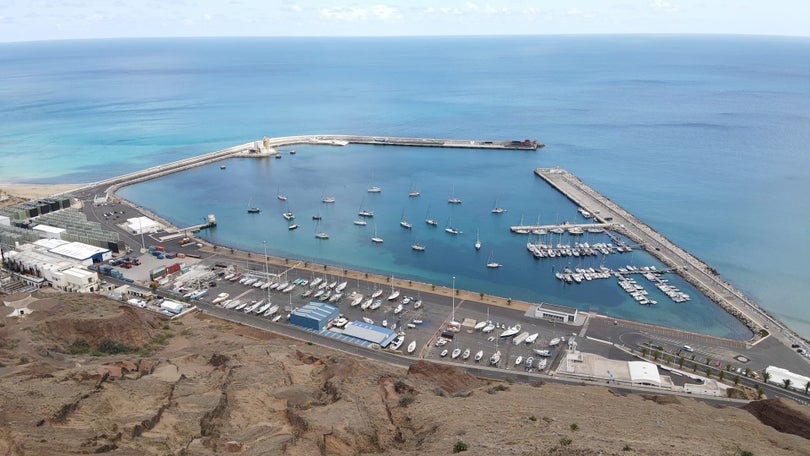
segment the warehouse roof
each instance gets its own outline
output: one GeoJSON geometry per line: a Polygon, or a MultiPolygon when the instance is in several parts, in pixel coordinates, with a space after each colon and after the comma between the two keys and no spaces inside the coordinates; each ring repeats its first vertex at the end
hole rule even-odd
{"type": "Polygon", "coordinates": [[[43,224],[40,224],[33,227],[33,230],[54,234],[60,234],[66,231],[65,229],[43,224]]]}
{"type": "Polygon", "coordinates": [[[91,258],[95,255],[109,252],[109,249],[102,248],[78,242],[73,242],[56,247],[49,251],[66,257],[83,261],[91,258]]]}
{"type": "Polygon", "coordinates": [[[293,315],[321,320],[329,317],[339,312],[339,307],[325,303],[313,301],[293,311],[291,315],[293,315]]]}
{"type": "Polygon", "coordinates": [[[343,329],[343,334],[351,336],[378,344],[384,347],[388,345],[396,336],[396,333],[392,330],[379,326],[373,325],[360,321],[352,321],[343,329]]]}
{"type": "Polygon", "coordinates": [[[629,369],[631,381],[634,384],[639,384],[656,386],[661,387],[661,379],[656,365],[655,364],[643,361],[629,361],[627,364],[629,369]]]}

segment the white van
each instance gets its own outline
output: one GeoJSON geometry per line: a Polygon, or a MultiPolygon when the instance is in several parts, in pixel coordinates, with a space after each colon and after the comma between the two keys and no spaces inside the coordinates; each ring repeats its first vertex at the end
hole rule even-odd
{"type": "Polygon", "coordinates": [[[694,350],[691,346],[687,345],[683,345],[682,349],[688,352],[694,352],[694,350]]]}

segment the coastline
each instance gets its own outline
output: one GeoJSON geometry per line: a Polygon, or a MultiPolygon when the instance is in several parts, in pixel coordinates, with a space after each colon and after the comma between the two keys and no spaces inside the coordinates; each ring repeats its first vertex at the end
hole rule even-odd
{"type": "Polygon", "coordinates": [[[29,184],[7,183],[0,183],[0,195],[4,194],[9,196],[8,200],[0,201],[0,206],[5,205],[4,202],[15,198],[25,200],[37,199],[59,194],[68,193],[87,184],[29,184]]]}

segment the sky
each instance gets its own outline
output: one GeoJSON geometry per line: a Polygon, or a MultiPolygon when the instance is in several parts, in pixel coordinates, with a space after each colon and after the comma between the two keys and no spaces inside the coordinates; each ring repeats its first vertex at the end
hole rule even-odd
{"type": "Polygon", "coordinates": [[[133,37],[254,36],[398,36],[547,34],[690,33],[810,36],[810,0],[508,0],[500,1],[472,0],[120,0],[0,0],[0,42],[133,37]]]}

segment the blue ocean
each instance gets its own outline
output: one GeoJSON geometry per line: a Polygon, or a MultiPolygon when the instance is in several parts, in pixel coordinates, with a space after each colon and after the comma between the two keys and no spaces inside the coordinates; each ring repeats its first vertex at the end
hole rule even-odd
{"type": "MultiPolygon", "coordinates": [[[[218,243],[261,252],[265,242],[271,253],[448,285],[454,275],[459,288],[526,300],[559,303],[614,316],[728,337],[747,337],[747,330],[677,277],[669,279],[694,298],[678,305],[661,294],[656,306],[639,306],[610,279],[565,286],[553,274],[563,268],[660,264],[643,252],[578,259],[534,260],[525,247],[527,237],[509,234],[508,225],[582,220],[574,205],[532,174],[534,167],[564,167],[700,258],[800,334],[810,337],[810,312],[804,286],[809,268],[810,176],[810,38],[636,35],[412,38],[247,38],[103,40],[0,44],[0,182],[56,183],[87,182],[261,138],[303,134],[351,134],[499,140],[536,139],[548,145],[536,152],[401,148],[370,146],[305,146],[279,159],[236,159],[170,176],[125,188],[120,194],[182,226],[198,223],[208,213],[216,213],[220,225],[204,235],[218,243]],[[360,207],[376,212],[365,228],[352,224],[360,207]],[[281,212],[295,211],[300,228],[290,232],[281,212]],[[443,232],[448,224],[464,231],[456,237],[443,232]],[[504,266],[493,271],[484,266],[490,257],[504,266]],[[489,213],[495,203],[509,210],[502,215],[489,213]],[[450,193],[464,201],[460,206],[446,203],[450,193]],[[328,242],[315,239],[316,230],[330,233],[328,242]],[[263,208],[261,214],[246,214],[248,204],[263,208]],[[426,252],[412,252],[411,243],[424,243],[426,252]],[[385,240],[380,246],[369,242],[375,232],[385,240]],[[435,229],[423,223],[428,216],[440,222],[435,229]],[[381,194],[367,194],[369,185],[381,186],[381,194]],[[477,235],[484,246],[478,252],[472,247],[477,235]],[[335,204],[320,203],[323,196],[335,196],[335,204]],[[404,218],[413,223],[411,231],[399,226],[404,218]],[[419,198],[407,197],[413,188],[422,192],[419,198]],[[276,199],[278,191],[288,195],[287,203],[276,199]]],[[[578,241],[605,242],[604,235],[590,234],[578,241]]],[[[576,241],[559,235],[548,241],[567,243],[576,241]]]]}

